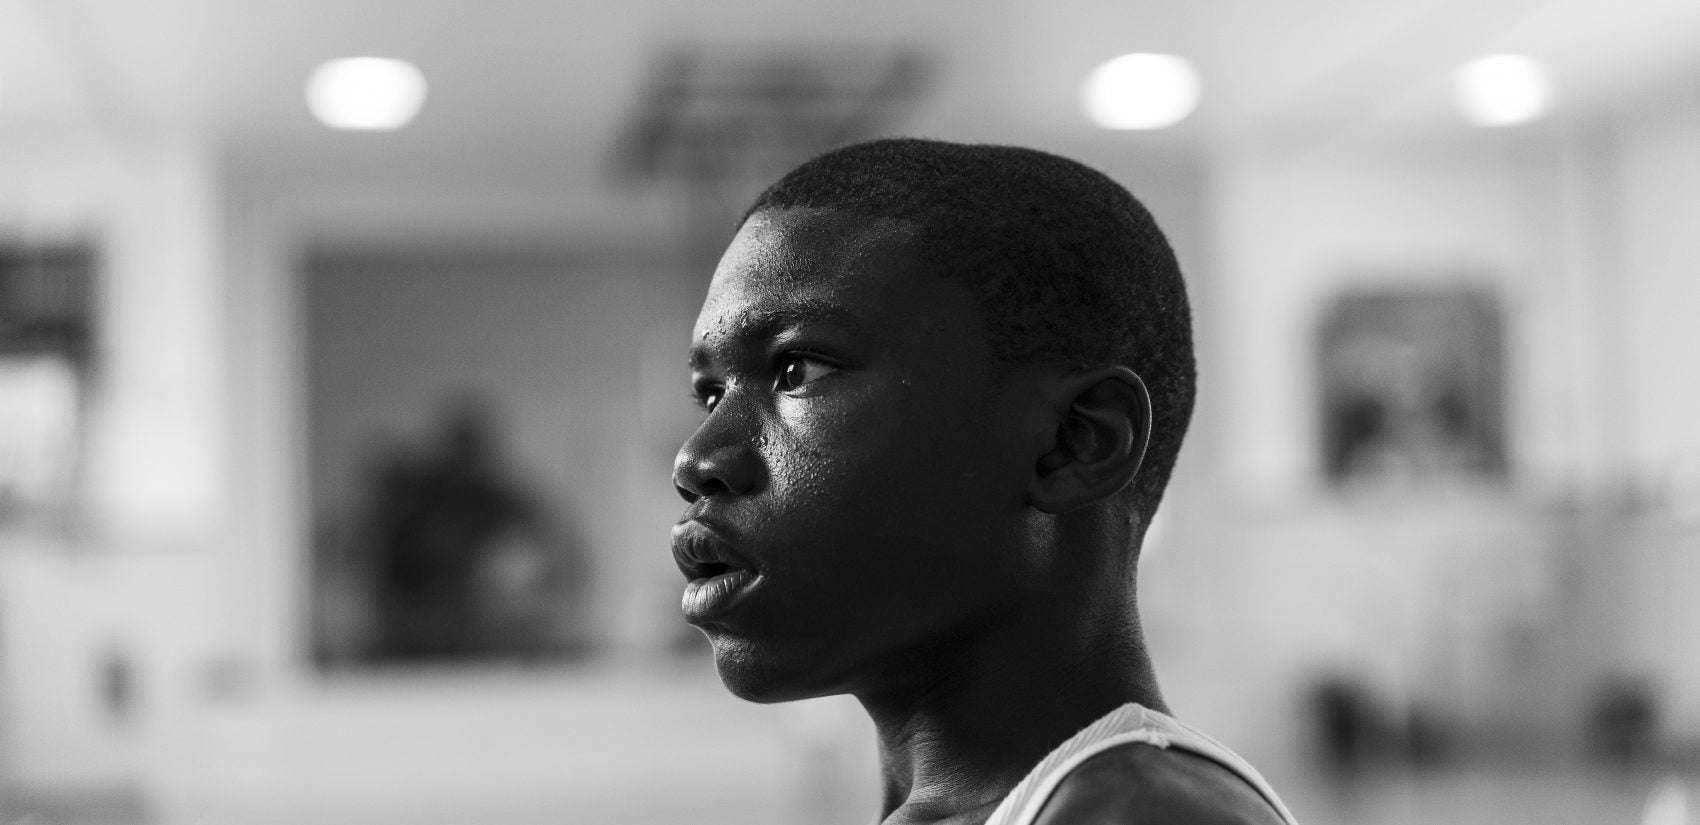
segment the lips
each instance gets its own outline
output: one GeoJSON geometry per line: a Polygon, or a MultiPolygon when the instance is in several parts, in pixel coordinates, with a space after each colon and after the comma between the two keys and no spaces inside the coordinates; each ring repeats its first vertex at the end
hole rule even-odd
{"type": "Polygon", "coordinates": [[[675,526],[673,534],[673,553],[677,566],[689,581],[684,590],[681,608],[688,622],[698,624],[721,617],[733,610],[762,579],[761,575],[734,547],[701,521],[690,520],[675,526]]]}

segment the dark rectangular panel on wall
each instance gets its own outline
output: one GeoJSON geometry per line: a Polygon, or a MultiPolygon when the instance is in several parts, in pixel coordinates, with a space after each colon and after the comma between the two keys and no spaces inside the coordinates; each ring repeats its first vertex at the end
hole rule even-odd
{"type": "Polygon", "coordinates": [[[94,292],[97,258],[93,245],[78,243],[43,245],[0,243],[0,527],[57,530],[70,527],[83,441],[83,406],[94,347],[94,292]]]}
{"type": "Polygon", "coordinates": [[[1507,474],[1504,410],[1504,332],[1500,305],[1492,293],[1475,287],[1423,288],[1393,286],[1343,293],[1325,312],[1318,336],[1323,463],[1328,479],[1338,485],[1386,484],[1423,486],[1470,479],[1499,480],[1507,474]]]}
{"type": "MultiPolygon", "coordinates": [[[[641,466],[638,433],[643,386],[639,360],[656,311],[646,300],[639,264],[549,249],[514,249],[491,243],[480,247],[317,250],[306,259],[307,422],[314,544],[309,602],[313,657],[324,667],[579,662],[606,646],[610,625],[598,617],[624,609],[617,581],[631,570],[633,478],[671,497],[663,466],[641,466]]],[[[654,567],[666,563],[664,522],[655,523],[654,567]]],[[[683,355],[679,356],[679,405],[685,406],[683,355]]]]}

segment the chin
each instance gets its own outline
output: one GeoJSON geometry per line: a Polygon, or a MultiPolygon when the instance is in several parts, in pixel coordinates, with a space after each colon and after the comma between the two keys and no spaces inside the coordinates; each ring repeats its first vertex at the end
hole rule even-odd
{"type": "Polygon", "coordinates": [[[809,699],[844,692],[813,685],[812,673],[800,672],[798,668],[788,667],[775,656],[765,653],[749,642],[711,633],[709,637],[712,646],[716,669],[724,685],[733,695],[750,702],[768,704],[809,699]]]}

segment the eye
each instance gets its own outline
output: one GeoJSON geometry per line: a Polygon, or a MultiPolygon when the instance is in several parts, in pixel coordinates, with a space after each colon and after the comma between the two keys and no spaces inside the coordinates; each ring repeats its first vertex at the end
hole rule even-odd
{"type": "Polygon", "coordinates": [[[705,383],[694,383],[689,396],[696,405],[706,411],[712,411],[721,399],[724,393],[724,389],[717,385],[705,383]]]}
{"type": "Polygon", "coordinates": [[[776,386],[778,390],[785,391],[796,390],[822,377],[837,372],[839,368],[814,357],[804,354],[786,354],[780,361],[776,386]]]}

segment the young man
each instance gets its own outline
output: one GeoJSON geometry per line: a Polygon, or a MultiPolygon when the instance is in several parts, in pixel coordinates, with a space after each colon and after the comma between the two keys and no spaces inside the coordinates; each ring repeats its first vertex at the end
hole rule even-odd
{"type": "Polygon", "coordinates": [[[758,198],[717,268],[695,327],[690,357],[694,394],[707,414],[677,456],[673,481],[688,505],[674,532],[674,556],[687,579],[682,612],[710,639],[720,676],[734,694],[760,703],[852,693],[871,715],[879,737],[886,823],[1291,823],[1291,818],[1257,773],[1219,744],[1168,717],[1141,634],[1135,602],[1135,568],[1142,539],[1169,476],[1192,408],[1194,376],[1188,303],[1173,254],[1149,214],[1120,185],[1078,163],[1027,149],[887,139],[832,151],[793,171],[758,198]]]}

